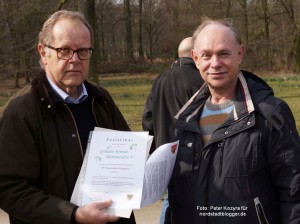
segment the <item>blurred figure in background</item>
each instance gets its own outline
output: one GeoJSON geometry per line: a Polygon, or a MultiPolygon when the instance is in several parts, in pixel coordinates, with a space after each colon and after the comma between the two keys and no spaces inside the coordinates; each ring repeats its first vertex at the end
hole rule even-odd
{"type": "MultiPolygon", "coordinates": [[[[172,63],[171,68],[158,76],[155,80],[149,95],[147,99],[142,119],[143,130],[148,132],[154,136],[154,142],[152,145],[151,152],[160,146],[173,140],[174,134],[175,119],[174,117],[179,110],[202,85],[203,81],[195,64],[191,56],[192,47],[192,37],[187,37],[180,42],[178,49],[178,58],[172,63]]],[[[168,206],[168,199],[166,195],[163,205],[160,223],[164,223],[165,210],[168,206]]]]}

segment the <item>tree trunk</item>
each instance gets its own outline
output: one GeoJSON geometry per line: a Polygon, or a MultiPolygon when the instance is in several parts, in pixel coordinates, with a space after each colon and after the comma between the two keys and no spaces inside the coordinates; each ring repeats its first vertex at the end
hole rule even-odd
{"type": "Polygon", "coordinates": [[[14,79],[14,88],[20,88],[19,81],[19,73],[18,69],[15,70],[14,79]]]}
{"type": "Polygon", "coordinates": [[[98,84],[99,83],[98,78],[98,62],[99,58],[98,43],[98,39],[96,22],[95,7],[95,0],[87,0],[83,1],[77,0],[81,2],[78,2],[79,10],[84,14],[87,21],[89,22],[93,29],[94,33],[94,49],[92,58],[90,60],[90,65],[89,80],[93,82],[98,84]]]}
{"type": "Polygon", "coordinates": [[[263,17],[264,23],[264,27],[265,45],[265,56],[270,67],[272,68],[272,62],[271,57],[272,59],[271,52],[271,43],[270,39],[269,22],[269,15],[268,0],[262,0],[263,17]]]}
{"type": "Polygon", "coordinates": [[[130,1],[131,0],[124,0],[124,7],[125,25],[126,34],[125,37],[125,55],[126,59],[130,59],[129,60],[133,59],[133,48],[132,35],[131,18],[130,1]]]}
{"type": "Polygon", "coordinates": [[[138,36],[139,34],[138,38],[139,54],[139,60],[143,61],[144,60],[143,43],[142,26],[143,10],[143,0],[139,0],[139,25],[138,36]]]}
{"type": "Polygon", "coordinates": [[[298,32],[295,36],[293,50],[293,70],[298,73],[299,71],[300,73],[300,33],[298,30],[298,32]]]}
{"type": "Polygon", "coordinates": [[[67,1],[68,0],[61,0],[59,1],[58,10],[62,10],[63,6],[67,1]]]}
{"type": "Polygon", "coordinates": [[[292,62],[292,70],[297,73],[300,72],[300,29],[295,18],[294,4],[293,0],[280,0],[281,5],[287,14],[289,18],[291,23],[292,23],[295,30],[296,30],[293,43],[292,54],[291,52],[288,56],[288,62],[289,64],[291,60],[292,62]]]}
{"type": "Polygon", "coordinates": [[[248,19],[248,5],[247,0],[239,0],[239,2],[242,8],[243,14],[243,22],[245,30],[244,33],[245,43],[248,44],[249,40],[249,30],[248,26],[249,28],[248,19]]]}

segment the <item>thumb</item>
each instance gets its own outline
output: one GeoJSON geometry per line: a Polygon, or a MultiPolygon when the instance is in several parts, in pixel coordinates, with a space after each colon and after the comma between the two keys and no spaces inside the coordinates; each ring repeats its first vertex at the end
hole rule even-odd
{"type": "Polygon", "coordinates": [[[112,204],[113,203],[111,199],[107,199],[109,200],[106,200],[102,202],[99,203],[99,209],[102,209],[110,207],[112,204]]]}

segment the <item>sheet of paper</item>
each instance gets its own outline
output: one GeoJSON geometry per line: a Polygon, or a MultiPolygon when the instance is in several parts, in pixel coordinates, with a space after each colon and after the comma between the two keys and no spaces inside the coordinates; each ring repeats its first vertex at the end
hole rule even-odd
{"type": "Polygon", "coordinates": [[[148,132],[143,132],[119,131],[100,128],[97,128],[91,133],[83,163],[71,198],[71,202],[79,206],[95,201],[102,201],[108,199],[113,199],[113,205],[105,211],[108,213],[121,217],[129,218],[133,209],[137,209],[155,202],[161,198],[165,192],[172,172],[175,160],[177,154],[178,142],[170,143],[164,145],[155,150],[147,160],[153,137],[148,135],[148,132]],[[136,153],[138,145],[140,146],[138,153],[136,153]],[[128,141],[122,143],[126,138],[128,141]]]}
{"type": "Polygon", "coordinates": [[[120,131],[111,133],[102,131],[100,132],[95,131],[92,136],[86,168],[82,199],[82,204],[84,205],[93,201],[102,201],[107,199],[111,199],[114,201],[110,208],[127,208],[131,209],[135,208],[139,208],[142,194],[142,185],[144,174],[145,161],[147,145],[148,133],[146,132],[126,132],[120,131]]]}
{"type": "Polygon", "coordinates": [[[82,204],[82,197],[83,191],[82,191],[84,184],[84,180],[86,169],[87,162],[89,153],[90,145],[92,134],[94,132],[90,132],[87,146],[86,151],[84,158],[79,175],[76,182],[75,187],[74,187],[70,202],[74,203],[76,205],[81,206],[82,204]]]}
{"type": "MultiPolygon", "coordinates": [[[[150,135],[148,135],[148,140],[147,147],[146,156],[147,154],[146,159],[147,161],[149,154],[153,140],[154,137],[150,135]]],[[[98,127],[96,127],[95,126],[94,131],[111,131],[115,132],[113,131],[117,131],[119,130],[115,130],[98,127]]]]}
{"type": "Polygon", "coordinates": [[[155,150],[148,159],[146,163],[145,169],[142,200],[141,203],[141,207],[149,205],[157,201],[163,196],[166,191],[173,169],[178,149],[179,141],[165,144],[155,150]]]}

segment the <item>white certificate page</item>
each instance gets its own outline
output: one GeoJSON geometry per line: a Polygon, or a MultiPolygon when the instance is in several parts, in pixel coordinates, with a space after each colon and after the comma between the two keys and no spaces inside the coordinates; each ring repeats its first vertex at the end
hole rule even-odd
{"type": "Polygon", "coordinates": [[[113,203],[111,208],[120,208],[129,209],[140,208],[143,185],[144,171],[148,137],[148,132],[134,132],[118,131],[114,132],[108,131],[93,131],[88,154],[88,155],[82,189],[82,205],[95,201],[103,201],[107,199],[112,199],[113,203]]]}

